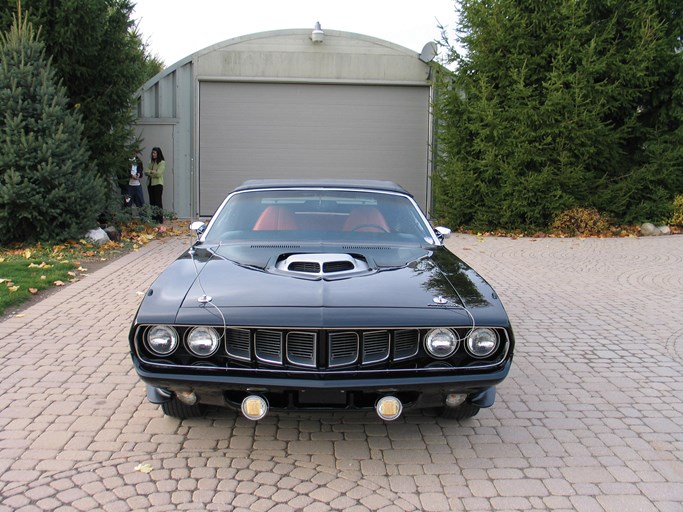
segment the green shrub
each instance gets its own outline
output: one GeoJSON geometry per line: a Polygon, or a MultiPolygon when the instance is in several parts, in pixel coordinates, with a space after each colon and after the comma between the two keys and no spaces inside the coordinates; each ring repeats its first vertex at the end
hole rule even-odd
{"type": "Polygon", "coordinates": [[[82,138],[82,121],[78,112],[68,108],[65,89],[58,81],[38,37],[29,23],[17,21],[8,33],[0,35],[0,243],[40,240],[63,240],[82,237],[87,230],[97,227],[97,218],[104,204],[104,189],[102,181],[96,173],[82,138]]]}
{"type": "Polygon", "coordinates": [[[683,226],[683,195],[677,195],[673,202],[673,213],[668,223],[675,226],[683,226]]]}
{"type": "Polygon", "coordinates": [[[576,207],[559,213],[555,217],[551,226],[553,230],[572,236],[592,236],[608,233],[610,224],[595,208],[586,208],[576,207]]]}

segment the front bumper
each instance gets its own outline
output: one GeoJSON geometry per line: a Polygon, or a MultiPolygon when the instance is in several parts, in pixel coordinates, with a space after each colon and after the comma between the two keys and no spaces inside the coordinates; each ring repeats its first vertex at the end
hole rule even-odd
{"type": "Polygon", "coordinates": [[[215,375],[153,372],[142,367],[138,359],[134,358],[135,369],[140,377],[148,386],[148,396],[155,404],[172,399],[175,394],[181,392],[194,392],[199,403],[232,408],[238,410],[243,399],[250,395],[259,395],[267,400],[271,409],[277,411],[372,410],[378,399],[384,396],[397,396],[406,408],[442,407],[448,394],[464,394],[468,396],[467,401],[481,407],[489,407],[493,404],[495,386],[504,380],[511,368],[511,360],[507,360],[500,368],[491,371],[476,373],[428,373],[417,376],[393,375],[391,371],[376,372],[370,375],[360,374],[331,379],[324,378],[313,379],[296,376],[265,377],[261,375],[215,375]]]}

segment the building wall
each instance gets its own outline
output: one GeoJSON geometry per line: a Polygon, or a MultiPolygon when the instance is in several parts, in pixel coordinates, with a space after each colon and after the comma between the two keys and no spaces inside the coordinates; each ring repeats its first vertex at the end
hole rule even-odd
{"type": "MultiPolygon", "coordinates": [[[[389,42],[362,35],[325,29],[324,43],[314,44],[310,39],[311,29],[293,29],[248,35],[219,43],[187,57],[163,71],[142,87],[139,92],[137,132],[142,137],[143,161],[147,164],[151,147],[159,145],[167,157],[168,172],[172,178],[164,189],[164,205],[168,208],[172,207],[180,217],[189,218],[198,216],[198,179],[199,95],[200,83],[209,81],[232,82],[276,82],[429,86],[429,66],[419,60],[417,53],[389,42]]],[[[426,133],[426,144],[430,142],[426,133]]]]}

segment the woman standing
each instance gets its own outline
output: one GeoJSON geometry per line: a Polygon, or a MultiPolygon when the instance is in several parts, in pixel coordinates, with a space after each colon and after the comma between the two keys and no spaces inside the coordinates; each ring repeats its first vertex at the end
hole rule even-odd
{"type": "Polygon", "coordinates": [[[163,177],[165,169],[165,163],[163,153],[159,147],[154,147],[151,152],[151,160],[149,165],[145,172],[149,179],[148,185],[148,189],[150,204],[153,208],[153,220],[158,223],[163,223],[163,206],[162,202],[163,188],[163,177]],[[158,210],[154,208],[156,206],[158,210]]]}

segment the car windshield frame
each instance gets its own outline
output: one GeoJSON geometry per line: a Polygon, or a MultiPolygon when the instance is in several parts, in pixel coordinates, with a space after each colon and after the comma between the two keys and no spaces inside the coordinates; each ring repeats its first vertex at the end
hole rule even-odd
{"type": "Polygon", "coordinates": [[[410,195],[385,190],[339,187],[267,187],[237,190],[228,195],[214,215],[200,238],[200,242],[215,243],[246,242],[279,243],[288,242],[311,243],[330,243],[440,245],[440,241],[420,207],[410,195]]]}

